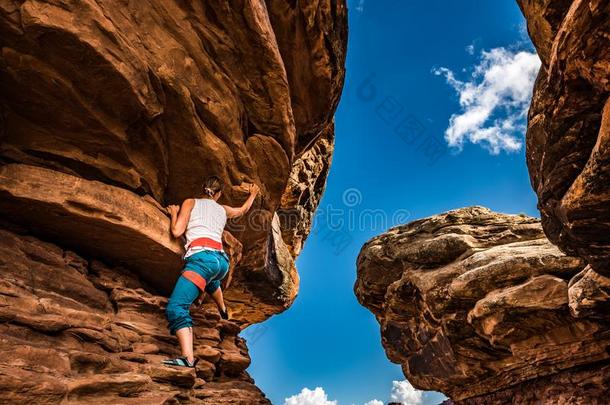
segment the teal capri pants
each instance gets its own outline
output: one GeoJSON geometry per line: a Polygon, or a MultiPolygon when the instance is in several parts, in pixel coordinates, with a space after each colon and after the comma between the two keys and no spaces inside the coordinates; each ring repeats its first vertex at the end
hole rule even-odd
{"type": "Polygon", "coordinates": [[[166,314],[169,325],[170,334],[174,335],[176,331],[183,328],[192,326],[193,322],[189,310],[191,305],[199,295],[201,289],[211,294],[217,290],[220,286],[221,280],[225,277],[228,272],[229,266],[229,259],[225,251],[217,250],[205,249],[186,257],[184,269],[176,284],[167,304],[166,310],[166,314]]]}

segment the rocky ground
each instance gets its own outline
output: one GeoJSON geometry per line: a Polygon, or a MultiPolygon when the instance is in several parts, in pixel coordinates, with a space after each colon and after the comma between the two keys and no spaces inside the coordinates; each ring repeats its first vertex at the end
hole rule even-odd
{"type": "Polygon", "coordinates": [[[221,319],[213,304],[207,304],[192,310],[194,320],[195,352],[199,360],[196,370],[161,365],[162,359],[179,355],[177,340],[168,333],[164,310],[168,299],[151,293],[135,274],[125,268],[109,266],[98,260],[88,260],[75,253],[31,236],[25,236],[3,229],[0,233],[0,321],[0,402],[41,404],[58,403],[141,404],[199,403],[206,404],[265,404],[270,403],[245,371],[250,362],[245,341],[238,336],[240,325],[221,319]]]}

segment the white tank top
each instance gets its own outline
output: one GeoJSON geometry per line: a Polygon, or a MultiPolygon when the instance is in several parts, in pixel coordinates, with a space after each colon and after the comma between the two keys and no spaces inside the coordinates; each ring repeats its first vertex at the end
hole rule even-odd
{"type": "MultiPolygon", "coordinates": [[[[209,238],[222,243],[222,235],[226,222],[226,212],[222,205],[211,199],[195,198],[195,203],[190,216],[186,231],[186,240],[185,249],[187,249],[189,244],[195,239],[204,237],[209,238]]],[[[199,246],[194,246],[186,251],[184,256],[185,258],[199,251],[208,248],[199,246]]]]}

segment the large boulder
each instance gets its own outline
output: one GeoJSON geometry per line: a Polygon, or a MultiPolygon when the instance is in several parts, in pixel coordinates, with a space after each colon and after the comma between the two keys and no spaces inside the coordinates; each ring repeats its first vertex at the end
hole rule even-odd
{"type": "Polygon", "coordinates": [[[606,365],[609,360],[610,329],[607,316],[599,312],[608,293],[609,280],[587,268],[583,259],[566,255],[546,239],[539,220],[522,215],[499,214],[482,207],[471,207],[452,211],[393,228],[367,242],[358,256],[358,275],[354,289],[360,303],[372,311],[381,325],[382,343],[390,360],[401,365],[405,375],[416,388],[441,391],[458,403],[594,403],[609,393],[610,370],[606,365]]]}

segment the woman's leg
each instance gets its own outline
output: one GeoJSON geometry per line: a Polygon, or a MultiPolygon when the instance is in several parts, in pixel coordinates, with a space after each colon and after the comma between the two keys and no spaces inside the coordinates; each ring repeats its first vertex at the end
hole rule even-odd
{"type": "Polygon", "coordinates": [[[193,338],[192,327],[186,327],[176,331],[176,335],[179,341],[181,349],[182,356],[187,358],[190,363],[194,362],[193,345],[193,338]]]}
{"type": "Polygon", "coordinates": [[[206,287],[206,291],[211,295],[216,304],[223,319],[228,319],[228,313],[224,302],[222,289],[221,286],[221,280],[227,275],[229,264],[228,257],[225,253],[215,252],[216,260],[217,258],[216,266],[214,270],[214,278],[210,281],[206,287]]]}
{"type": "Polygon", "coordinates": [[[199,294],[199,289],[190,281],[181,276],[178,280],[170,298],[166,309],[166,313],[169,324],[170,333],[177,336],[181,349],[182,355],[190,361],[194,361],[193,350],[193,345],[192,320],[189,310],[192,303],[199,294]]]}
{"type": "Polygon", "coordinates": [[[221,287],[218,287],[216,290],[211,293],[211,295],[217,306],[220,311],[226,312],[226,309],[223,297],[223,295],[221,287]]]}

